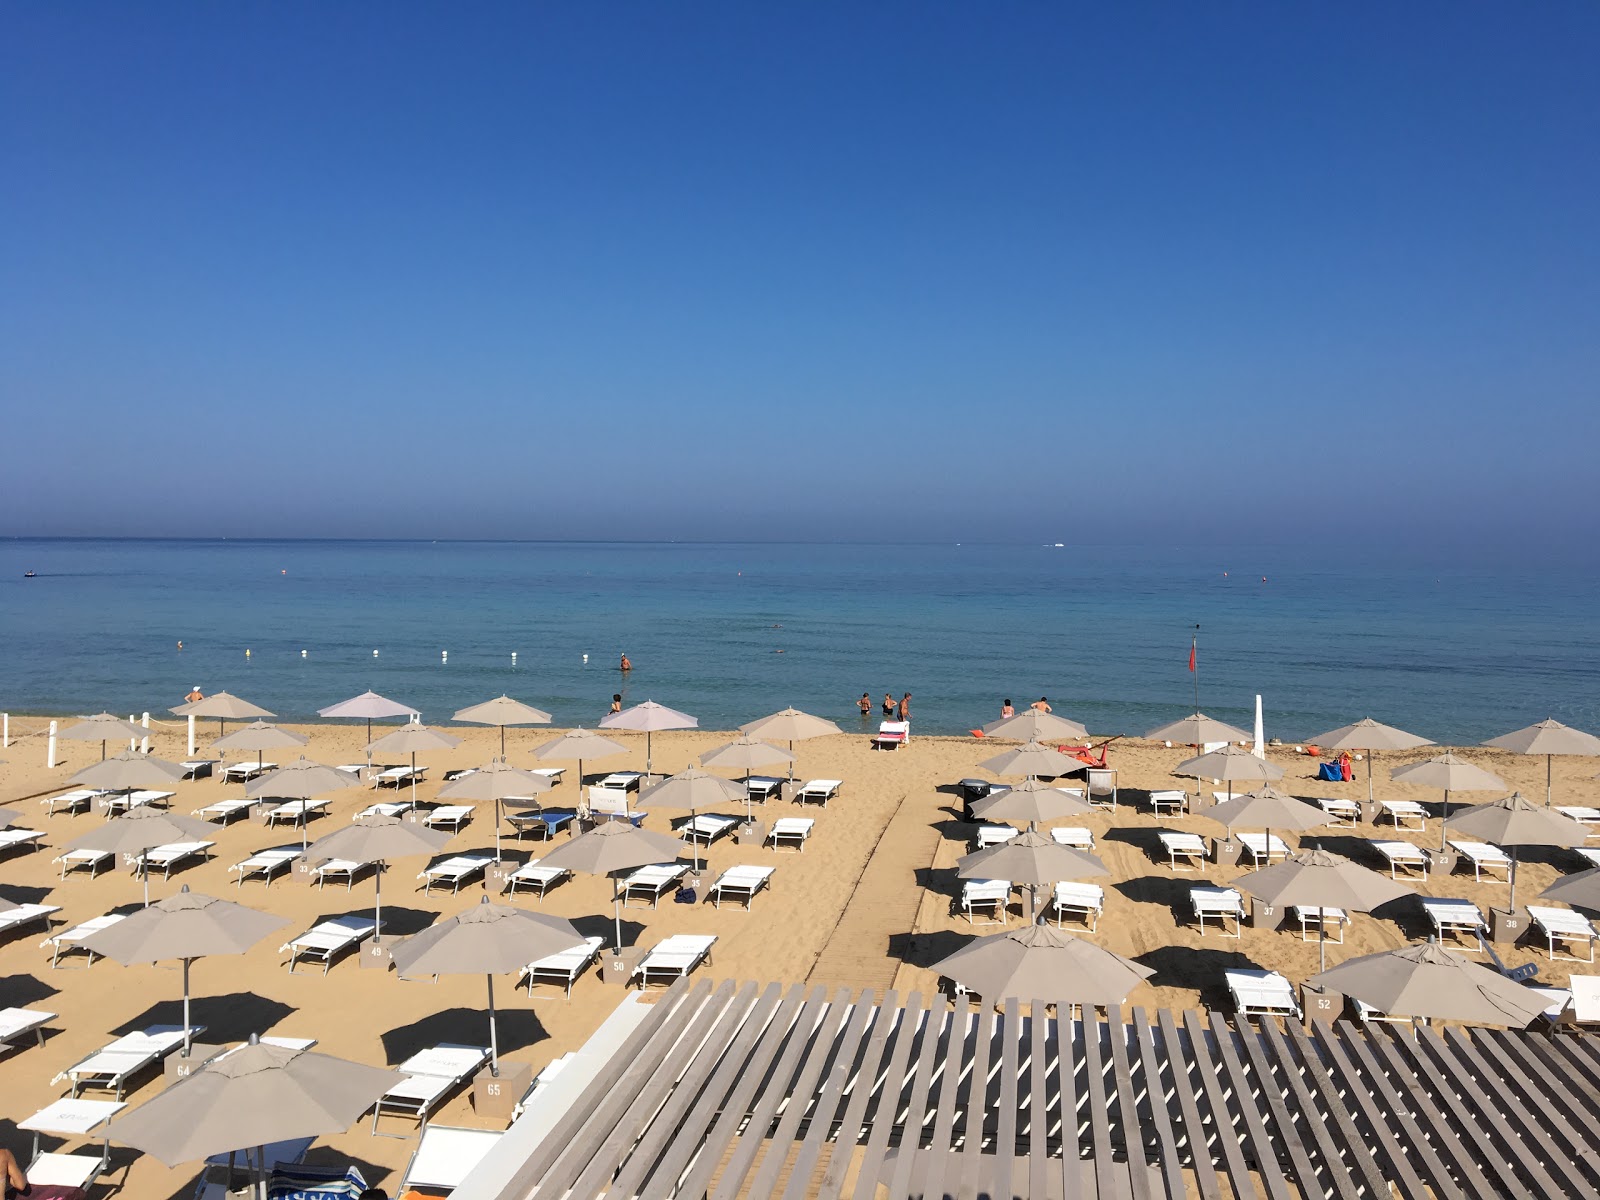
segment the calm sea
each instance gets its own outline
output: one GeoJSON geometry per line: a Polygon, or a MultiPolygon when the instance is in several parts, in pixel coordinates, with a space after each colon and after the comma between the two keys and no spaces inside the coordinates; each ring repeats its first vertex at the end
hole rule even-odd
{"type": "Polygon", "coordinates": [[[1009,546],[14,540],[0,543],[0,708],[16,713],[166,710],[193,687],[236,692],[292,720],[371,687],[443,723],[455,709],[505,692],[551,711],[559,724],[596,722],[618,689],[629,704],[652,697],[723,730],[791,703],[857,729],[856,697],[910,691],[918,730],[953,734],[995,717],[1005,696],[1022,704],[1042,696],[1098,733],[1137,732],[1192,710],[1194,677],[1186,670],[1191,632],[1198,622],[1200,706],[1248,728],[1255,693],[1263,694],[1269,734],[1295,740],[1367,714],[1441,741],[1472,742],[1547,717],[1600,729],[1600,638],[1594,572],[1470,572],[1379,566],[1287,548],[1178,549],[1009,546]],[[624,651],[636,666],[625,683],[615,666],[624,651]]]}

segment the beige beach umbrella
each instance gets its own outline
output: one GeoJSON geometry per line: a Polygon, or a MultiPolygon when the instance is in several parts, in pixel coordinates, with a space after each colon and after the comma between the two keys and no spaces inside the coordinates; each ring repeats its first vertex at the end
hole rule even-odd
{"type": "Polygon", "coordinates": [[[1480,791],[1506,790],[1507,786],[1498,776],[1446,750],[1442,755],[1408,766],[1392,769],[1390,773],[1391,780],[1420,786],[1441,788],[1444,793],[1443,819],[1441,823],[1440,850],[1445,850],[1450,812],[1450,794],[1451,790],[1480,791]]]}
{"type": "MultiPolygon", "coordinates": [[[[702,754],[698,760],[704,766],[745,771],[746,781],[755,768],[789,762],[792,772],[793,754],[749,734],[742,734],[738,739],[702,754]]],[[[746,788],[747,821],[754,820],[748,788],[746,788]]]]}
{"type": "Polygon", "coordinates": [[[1542,892],[1540,898],[1594,910],[1600,910],[1600,868],[1594,868],[1562,877],[1542,892]]]}
{"type": "MultiPolygon", "coordinates": [[[[646,789],[639,797],[640,807],[647,805],[652,809],[687,809],[692,819],[699,811],[723,805],[736,804],[742,800],[749,806],[748,788],[691,766],[684,771],[646,789]]],[[[694,872],[699,872],[698,843],[691,836],[690,841],[693,852],[694,872]]]]}
{"type": "Polygon", "coordinates": [[[70,782],[82,787],[107,791],[121,791],[130,795],[139,789],[159,789],[172,787],[184,779],[184,769],[177,764],[131,751],[123,751],[77,772],[70,778],[70,782]]]}
{"type": "MultiPolygon", "coordinates": [[[[175,842],[207,840],[216,830],[209,822],[145,806],[131,809],[82,834],[67,844],[67,850],[90,850],[108,852],[116,855],[141,854],[153,848],[175,842]]],[[[149,905],[149,884],[147,864],[141,862],[140,873],[143,884],[145,906],[149,905]]]]}
{"type": "Polygon", "coordinates": [[[112,1121],[104,1131],[108,1138],[133,1147],[171,1166],[280,1142],[345,1132],[387,1091],[407,1078],[399,1072],[350,1062],[315,1052],[262,1044],[253,1034],[249,1043],[208,1062],[188,1076],[177,1080],[137,1109],[112,1121]]]}
{"type": "Polygon", "coordinates": [[[1330,818],[1322,809],[1286,794],[1266,785],[1247,794],[1201,811],[1202,818],[1224,826],[1231,838],[1232,827],[1264,828],[1269,846],[1273,828],[1301,832],[1326,825],[1330,818]]]}
{"type": "Polygon", "coordinates": [[[549,724],[553,718],[550,714],[504,695],[494,699],[456,711],[451,719],[460,722],[499,726],[500,737],[500,755],[505,756],[505,730],[507,726],[549,724]]]}
{"type": "Polygon", "coordinates": [[[1181,746],[1203,746],[1214,743],[1237,743],[1249,740],[1250,736],[1240,729],[1197,712],[1175,722],[1155,728],[1144,734],[1147,739],[1167,742],[1181,746]]]}
{"type": "Polygon", "coordinates": [[[1453,821],[1456,831],[1478,837],[1509,850],[1511,861],[1509,876],[1509,907],[1515,910],[1515,888],[1519,847],[1532,845],[1570,848],[1584,845],[1588,834],[1585,826],[1552,809],[1533,805],[1517,792],[1507,797],[1464,809],[1457,813],[1453,821]]]}
{"type": "Polygon", "coordinates": [[[249,720],[272,717],[274,713],[225,691],[221,691],[200,700],[173,707],[170,711],[176,715],[200,718],[215,718],[219,720],[219,735],[224,734],[227,720],[249,720]]]}
{"type": "Polygon", "coordinates": [[[1042,742],[1055,739],[1079,739],[1089,737],[1086,727],[1070,719],[1030,708],[1007,718],[1002,718],[982,726],[985,737],[1028,742],[1042,742]]]}
{"type": "Polygon", "coordinates": [[[258,720],[212,741],[213,748],[225,751],[255,751],[258,756],[258,768],[264,761],[263,752],[293,746],[306,746],[310,741],[308,736],[258,720]]]}
{"type": "Polygon", "coordinates": [[[1352,959],[1312,977],[1308,983],[1350,996],[1388,1015],[1419,1019],[1448,1020],[1514,1027],[1526,1026],[1548,1006],[1548,1000],[1538,993],[1437,944],[1422,944],[1352,959]]]}
{"type": "Polygon", "coordinates": [[[1549,718],[1541,722],[1486,741],[1483,745],[1527,755],[1541,755],[1547,758],[1547,786],[1546,807],[1551,806],[1553,790],[1553,757],[1557,755],[1590,756],[1600,755],[1600,738],[1549,718]]]}
{"type": "Polygon", "coordinates": [[[359,695],[319,710],[317,715],[328,718],[349,719],[365,719],[367,727],[367,740],[370,747],[372,720],[400,716],[410,719],[417,711],[410,706],[381,696],[370,690],[359,695]]]}
{"type": "Polygon", "coordinates": [[[1000,776],[1025,776],[1030,779],[1040,776],[1058,777],[1086,770],[1088,764],[1035,741],[1028,741],[1022,746],[1009,749],[978,764],[980,768],[1000,776]]]}
{"type": "MultiPolygon", "coordinates": [[[[635,870],[641,867],[674,862],[681,852],[682,844],[678,839],[639,828],[626,821],[608,821],[569,840],[543,856],[539,862],[546,867],[564,867],[575,872],[593,875],[611,875],[617,872],[635,870]]],[[[621,949],[621,893],[615,893],[616,948],[621,949]]]]}
{"type": "Polygon", "coordinates": [[[491,903],[486,895],[479,903],[395,944],[391,955],[401,977],[455,974],[485,974],[487,987],[491,1074],[498,1077],[498,1046],[493,987],[494,974],[519,971],[536,960],[582,946],[586,940],[567,919],[491,903]]]}
{"type": "Polygon", "coordinates": [[[495,843],[496,861],[500,861],[502,808],[509,800],[526,801],[516,807],[538,806],[537,796],[550,790],[553,785],[547,777],[511,766],[504,759],[493,759],[488,763],[444,785],[437,794],[440,800],[468,801],[491,803],[495,806],[495,843]]]}
{"type": "Polygon", "coordinates": [[[1056,1003],[1059,1013],[1069,1005],[1102,1006],[1122,1004],[1134,987],[1154,974],[1154,970],[1083,939],[1036,922],[1015,930],[979,937],[933,965],[931,969],[980,995],[986,1004],[998,1004],[1010,999],[1056,1003]]]}
{"type": "Polygon", "coordinates": [[[303,858],[312,865],[339,858],[354,862],[372,862],[374,866],[375,895],[374,944],[381,944],[381,878],[388,862],[394,859],[419,855],[431,855],[440,851],[453,835],[418,823],[387,815],[375,815],[323,836],[304,850],[303,858]]]}
{"type": "Polygon", "coordinates": [[[1364,717],[1360,721],[1335,729],[1309,740],[1325,750],[1361,750],[1366,752],[1367,763],[1368,803],[1372,802],[1374,797],[1372,777],[1373,758],[1378,750],[1406,750],[1435,744],[1429,740],[1394,727],[1382,724],[1369,717],[1364,717]]]}
{"type": "MultiPolygon", "coordinates": [[[[1339,855],[1320,849],[1300,851],[1282,862],[1250,873],[1235,881],[1234,885],[1267,904],[1365,912],[1402,897],[1415,894],[1413,889],[1339,855]]],[[[1325,969],[1326,925],[1319,919],[1319,970],[1325,969]]]]}
{"type": "Polygon", "coordinates": [[[106,747],[109,742],[148,736],[150,731],[144,727],[122,719],[107,712],[103,712],[88,717],[60,732],[59,737],[64,740],[100,742],[102,747],[102,760],[106,759],[106,747]]]}
{"type": "Polygon", "coordinates": [[[1174,769],[1174,774],[1195,776],[1197,781],[1197,809],[1201,791],[1199,779],[1209,778],[1227,783],[1229,802],[1233,799],[1233,783],[1238,782],[1270,782],[1283,778],[1283,770],[1239,746],[1229,745],[1220,750],[1210,752],[1180,762],[1174,769]]]}
{"type": "MultiPolygon", "coordinates": [[[[350,774],[315,762],[301,756],[294,762],[247,782],[245,787],[246,797],[304,801],[359,785],[350,774]]],[[[302,834],[302,849],[306,849],[308,821],[303,813],[300,823],[302,834]]]]}
{"type": "Polygon", "coordinates": [[[599,759],[626,752],[627,747],[607,737],[580,727],[569,731],[560,737],[535,748],[534,757],[542,761],[574,761],[578,763],[577,782],[581,798],[583,782],[583,763],[585,759],[599,759]]]}
{"type": "Polygon", "coordinates": [[[790,780],[794,779],[793,760],[794,742],[843,732],[835,722],[789,707],[739,727],[741,733],[767,740],[786,742],[791,755],[790,780]]]}
{"type": "Polygon", "coordinates": [[[176,893],[82,939],[82,947],[126,965],[145,964],[171,959],[182,961],[184,1041],[182,1055],[188,1058],[192,1042],[190,1010],[190,967],[195,958],[243,954],[264,938],[289,924],[289,919],[192,891],[185,885],[176,893]]]}
{"type": "Polygon", "coordinates": [[[1049,784],[1030,779],[1014,787],[990,794],[972,805],[972,814],[982,819],[1007,823],[1042,823],[1064,818],[1089,814],[1095,811],[1093,806],[1081,799],[1049,784]]]}
{"type": "Polygon", "coordinates": [[[369,762],[372,755],[401,753],[410,754],[411,777],[410,784],[412,806],[416,804],[416,756],[419,752],[424,753],[455,748],[461,744],[462,738],[412,722],[368,744],[369,762]]]}
{"type": "Polygon", "coordinates": [[[1094,855],[1056,842],[1030,825],[1025,831],[1008,841],[962,856],[957,862],[958,878],[1002,879],[1030,889],[1031,914],[1038,906],[1034,889],[1041,885],[1053,886],[1056,882],[1095,878],[1110,874],[1103,862],[1094,855]]]}
{"type": "Polygon", "coordinates": [[[601,728],[641,731],[646,732],[646,775],[651,774],[652,760],[651,738],[654,731],[675,730],[699,727],[697,718],[667,707],[650,699],[640,704],[606,716],[600,722],[601,728]]]}

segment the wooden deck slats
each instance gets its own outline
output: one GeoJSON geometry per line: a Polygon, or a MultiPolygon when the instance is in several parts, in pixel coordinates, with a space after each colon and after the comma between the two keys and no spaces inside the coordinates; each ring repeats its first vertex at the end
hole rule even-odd
{"type": "Polygon", "coordinates": [[[978,1005],[871,991],[683,982],[668,990],[534,1147],[503,1189],[471,1194],[470,1200],[730,1200],[741,1198],[1005,1200],[1026,1196],[1105,1200],[1249,1200],[1381,1200],[1388,1196],[1505,1200],[1529,1196],[1590,1197],[1600,1194],[1600,1039],[1583,1034],[1554,1037],[1471,1029],[1409,1033],[1317,1023],[1312,1032],[1268,1018],[1230,1023],[1217,1014],[1087,1010],[1081,1022],[1036,1001],[978,1005]]]}

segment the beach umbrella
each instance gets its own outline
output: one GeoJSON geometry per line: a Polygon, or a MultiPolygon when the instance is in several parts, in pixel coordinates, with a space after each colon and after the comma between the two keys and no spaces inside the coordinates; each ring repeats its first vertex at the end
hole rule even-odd
{"type": "Polygon", "coordinates": [[[580,799],[582,795],[584,760],[602,758],[625,752],[627,748],[618,742],[580,727],[569,731],[560,737],[537,747],[534,752],[534,757],[542,761],[574,761],[578,762],[577,781],[580,799]]]}
{"type": "Polygon", "coordinates": [[[1014,787],[990,795],[972,804],[972,814],[981,819],[1011,823],[1040,823],[1095,812],[1094,807],[1082,799],[1052,785],[1029,779],[1014,787]]]}
{"type": "Polygon", "coordinates": [[[410,706],[389,699],[369,690],[360,695],[319,710],[318,715],[323,717],[338,718],[365,719],[367,727],[367,742],[372,743],[371,726],[373,720],[399,716],[410,718],[417,711],[410,706]]]}
{"type": "Polygon", "coordinates": [[[438,793],[438,799],[492,803],[495,807],[495,841],[496,861],[500,860],[502,805],[509,800],[526,800],[531,804],[538,804],[533,798],[551,789],[552,785],[547,777],[511,766],[504,759],[494,759],[483,766],[444,785],[438,793]]]}
{"type": "Polygon", "coordinates": [[[184,778],[184,769],[177,764],[129,750],[102,760],[75,773],[68,782],[87,788],[106,791],[120,791],[130,795],[135,791],[143,789],[160,789],[173,786],[184,778]]]}
{"type": "MultiPolygon", "coordinates": [[[[760,767],[787,762],[791,764],[791,779],[794,755],[749,734],[742,734],[738,739],[700,755],[700,765],[729,769],[744,770],[747,780],[753,770],[760,767]]],[[[747,809],[747,821],[753,821],[752,803],[747,786],[745,797],[747,809]]]]}
{"type": "Polygon", "coordinates": [[[415,822],[388,815],[374,815],[319,838],[303,851],[306,862],[315,864],[335,859],[374,863],[375,897],[374,944],[381,944],[381,877],[387,862],[393,859],[418,855],[431,855],[440,851],[453,835],[415,822]]]}
{"type": "Polygon", "coordinates": [[[1060,777],[1087,769],[1087,764],[1031,739],[1020,747],[1009,749],[978,764],[980,768],[1000,776],[1021,775],[1031,779],[1040,776],[1060,777]]]}
{"type": "Polygon", "coordinates": [[[1406,750],[1435,744],[1429,740],[1366,717],[1357,722],[1335,729],[1309,740],[1325,750],[1363,750],[1367,759],[1368,801],[1373,802],[1372,764],[1378,750],[1406,750]]]}
{"type": "MultiPolygon", "coordinates": [[[[692,820],[699,810],[744,801],[749,806],[748,789],[691,765],[684,771],[646,789],[639,797],[640,807],[689,810],[692,820]]],[[[695,873],[699,872],[698,843],[690,836],[695,873]]]]}
{"type": "Polygon", "coordinates": [[[739,727],[741,733],[766,740],[787,742],[790,753],[790,781],[794,779],[793,760],[794,742],[843,732],[835,722],[790,707],[739,727]]]}
{"type": "Polygon", "coordinates": [[[1227,783],[1229,801],[1233,800],[1233,783],[1238,782],[1268,782],[1281,779],[1285,773],[1282,769],[1238,746],[1230,745],[1218,750],[1203,754],[1181,762],[1174,770],[1174,774],[1195,776],[1197,780],[1197,808],[1200,795],[1199,778],[1210,778],[1227,783]]]}
{"type": "Polygon", "coordinates": [[[1057,882],[1093,878],[1110,874],[1104,864],[1094,855],[1056,842],[1030,825],[1025,831],[1007,841],[966,855],[957,860],[957,873],[960,878],[1000,879],[1028,886],[1032,911],[1037,911],[1037,897],[1033,889],[1040,885],[1053,885],[1057,882]]]}
{"type": "Polygon", "coordinates": [[[1551,809],[1533,805],[1517,792],[1507,797],[1461,810],[1454,818],[1454,828],[1459,832],[1482,838],[1510,851],[1511,865],[1509,873],[1509,907],[1515,910],[1515,887],[1519,846],[1533,845],[1569,848],[1584,845],[1588,832],[1585,826],[1551,809]]]}
{"type": "Polygon", "coordinates": [[[195,958],[242,954],[269,935],[289,924],[289,919],[192,891],[185,885],[176,893],[82,939],[83,948],[129,965],[176,959],[182,962],[184,1039],[183,1056],[188,1057],[192,1043],[190,1011],[190,967],[195,958]]]}
{"type": "Polygon", "coordinates": [[[479,903],[395,944],[391,954],[399,975],[484,974],[487,982],[491,1074],[498,1077],[498,1047],[493,988],[494,974],[518,971],[536,960],[585,945],[585,940],[569,920],[508,906],[492,904],[486,895],[479,903]]]}
{"type": "Polygon", "coordinates": [[[1390,773],[1391,780],[1420,786],[1440,788],[1444,791],[1443,819],[1441,823],[1440,850],[1445,850],[1450,810],[1450,791],[1490,791],[1505,790],[1507,785],[1496,775],[1470,762],[1457,757],[1453,752],[1447,751],[1442,755],[1408,766],[1392,769],[1390,773]]]}
{"type": "Polygon", "coordinates": [[[1569,875],[1559,879],[1541,893],[1541,898],[1593,910],[1600,910],[1600,868],[1594,868],[1569,875]]]}
{"type": "Polygon", "coordinates": [[[1551,805],[1553,789],[1553,757],[1557,755],[1591,756],[1600,755],[1600,737],[1567,726],[1551,718],[1487,741],[1483,745],[1527,755],[1541,755],[1547,758],[1547,789],[1546,806],[1551,805]]]}
{"type": "Polygon", "coordinates": [[[420,752],[424,753],[455,748],[461,744],[462,738],[414,722],[409,723],[369,744],[367,750],[369,758],[376,754],[410,754],[411,773],[410,785],[412,806],[416,804],[416,755],[420,752]]]}
{"type": "Polygon", "coordinates": [[[1069,1005],[1100,1006],[1122,1004],[1134,987],[1154,974],[1153,970],[1088,941],[1038,922],[1010,931],[979,937],[931,966],[933,970],[980,995],[986,1004],[998,1004],[1010,999],[1053,1002],[1060,1010],[1069,1005]]]}
{"type": "Polygon", "coordinates": [[[264,751],[307,745],[310,737],[258,720],[239,728],[233,733],[214,739],[211,744],[214,748],[225,751],[255,751],[258,756],[258,768],[264,761],[264,751]]]}
{"type": "MultiPolygon", "coordinates": [[[[1365,913],[1393,900],[1414,894],[1413,889],[1339,855],[1320,849],[1300,851],[1282,862],[1250,873],[1235,881],[1234,885],[1269,905],[1334,908],[1365,913]]],[[[1325,969],[1326,924],[1319,919],[1319,969],[1325,969]]]]}
{"type": "Polygon", "coordinates": [[[1270,846],[1272,828],[1300,832],[1326,825],[1330,819],[1322,809],[1281,792],[1269,785],[1200,812],[1203,818],[1223,825],[1230,836],[1233,826],[1264,829],[1270,846]]]}
{"type": "Polygon", "coordinates": [[[1007,718],[1002,718],[984,725],[982,729],[985,737],[1032,742],[1041,742],[1057,739],[1077,739],[1089,737],[1086,727],[1070,719],[1030,708],[1007,718]]]}
{"type": "Polygon", "coordinates": [[[654,731],[687,729],[699,727],[697,718],[666,707],[650,699],[640,704],[606,716],[600,722],[601,728],[641,731],[646,732],[646,775],[650,775],[652,762],[651,736],[654,731]]]}
{"type": "MultiPolygon", "coordinates": [[[[90,850],[108,852],[116,855],[141,854],[156,847],[176,842],[209,840],[216,829],[206,821],[149,807],[137,807],[112,818],[99,827],[88,831],[67,844],[67,850],[90,850]]],[[[144,904],[149,905],[149,884],[147,863],[140,862],[140,873],[144,889],[144,904]]]]}
{"type": "MultiPolygon", "coordinates": [[[[617,872],[635,870],[641,867],[674,862],[681,852],[681,841],[669,836],[642,829],[624,821],[608,821],[569,840],[541,857],[540,864],[546,868],[564,867],[574,872],[595,875],[611,875],[617,872]]],[[[614,893],[617,949],[621,948],[621,893],[614,893]]]]}
{"type": "Polygon", "coordinates": [[[59,737],[64,740],[99,741],[102,747],[102,759],[106,759],[106,746],[108,742],[120,741],[126,738],[142,738],[149,735],[150,730],[106,712],[102,712],[88,717],[60,732],[59,737]]]}
{"type": "Polygon", "coordinates": [[[1197,712],[1175,722],[1152,729],[1145,734],[1146,738],[1182,746],[1202,746],[1214,743],[1238,743],[1246,740],[1248,736],[1244,731],[1209,717],[1202,713],[1197,712]]]}
{"type": "MultiPolygon", "coordinates": [[[[294,762],[247,782],[245,786],[246,797],[305,801],[358,785],[350,774],[312,761],[302,756],[294,762]]],[[[300,824],[302,832],[302,850],[306,848],[308,818],[303,812],[300,824]]]]}
{"type": "Polygon", "coordinates": [[[137,1109],[110,1122],[104,1136],[149,1154],[170,1167],[276,1143],[347,1131],[385,1092],[408,1078],[397,1071],[367,1066],[312,1052],[262,1043],[253,1034],[249,1043],[211,1060],[189,1075],[174,1082],[137,1109]]]}
{"type": "Polygon", "coordinates": [[[502,758],[505,753],[505,727],[550,723],[552,715],[503,695],[497,698],[456,711],[451,719],[460,722],[499,726],[500,736],[500,751],[502,758]]]}
{"type": "Polygon", "coordinates": [[[170,711],[176,715],[203,718],[217,718],[219,722],[219,735],[225,732],[226,720],[250,720],[275,716],[275,714],[228,692],[222,691],[197,701],[190,702],[174,707],[170,711]]]}
{"type": "Polygon", "coordinates": [[[1549,1002],[1541,994],[1437,944],[1421,944],[1352,959],[1312,977],[1307,983],[1350,996],[1388,1015],[1418,1019],[1451,1020],[1512,1027],[1525,1026],[1544,1011],[1549,1002]]]}

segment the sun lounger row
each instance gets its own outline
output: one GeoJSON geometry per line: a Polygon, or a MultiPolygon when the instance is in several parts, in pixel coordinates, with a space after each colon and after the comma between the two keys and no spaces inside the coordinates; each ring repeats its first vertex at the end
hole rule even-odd
{"type": "MultiPolygon", "coordinates": [[[[182,1046],[185,1032],[180,1026],[160,1025],[119,1037],[58,1073],[50,1082],[68,1081],[73,1098],[85,1087],[113,1091],[120,1102],[130,1078],[161,1060],[182,1046]]],[[[191,1036],[197,1037],[204,1032],[204,1026],[191,1026],[191,1036]]]]}
{"type": "Polygon", "coordinates": [[[467,854],[453,856],[427,867],[416,877],[425,880],[425,894],[431,894],[432,886],[449,883],[453,894],[458,893],[461,886],[475,876],[483,872],[495,861],[492,855],[467,854]]]}
{"type": "Polygon", "coordinates": [[[287,965],[291,974],[295,973],[296,965],[302,961],[321,961],[325,976],[334,959],[344,952],[355,948],[377,931],[373,920],[353,915],[347,915],[323,921],[280,947],[280,953],[289,952],[287,965]]]}
{"type": "Polygon", "coordinates": [[[0,830],[0,853],[10,850],[26,847],[35,851],[39,848],[43,835],[42,831],[14,827],[0,830]]]}
{"type": "Polygon", "coordinates": [[[46,937],[40,944],[40,948],[51,948],[50,968],[56,969],[63,955],[82,949],[88,958],[88,966],[92,967],[95,957],[94,952],[81,944],[87,937],[113,925],[124,919],[124,914],[110,914],[90,919],[61,932],[46,937]]]}
{"type": "Polygon", "coordinates": [[[56,1014],[47,1011],[17,1007],[0,1008],[0,1051],[8,1050],[31,1035],[39,1046],[44,1046],[43,1027],[55,1019],[56,1014]]]}
{"type": "Polygon", "coordinates": [[[535,984],[547,983],[562,987],[566,996],[570,998],[573,983],[600,958],[604,938],[591,935],[581,946],[539,959],[527,965],[518,981],[519,985],[526,980],[528,996],[532,997],[535,984]]]}
{"type": "Polygon", "coordinates": [[[98,803],[107,816],[112,816],[142,807],[166,807],[166,802],[176,794],[170,791],[144,790],[137,790],[130,792],[110,792],[101,794],[98,799],[98,803]]]}
{"type": "Polygon", "coordinates": [[[56,795],[41,799],[40,804],[46,807],[48,817],[54,815],[59,808],[74,816],[77,812],[88,811],[95,800],[106,794],[102,789],[75,789],[56,795]]]}
{"type": "Polygon", "coordinates": [[[489,1048],[447,1043],[418,1052],[398,1065],[396,1069],[407,1077],[382,1095],[373,1108],[372,1131],[375,1135],[388,1136],[380,1133],[379,1120],[385,1112],[407,1113],[417,1118],[419,1129],[426,1129],[429,1114],[452,1092],[488,1061],[489,1048]]]}

